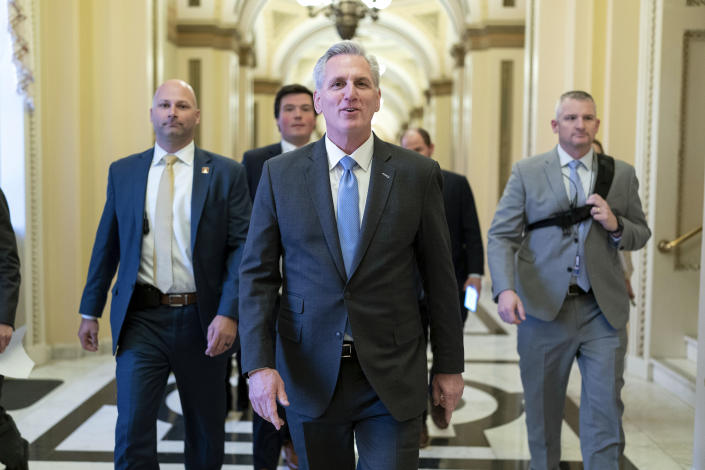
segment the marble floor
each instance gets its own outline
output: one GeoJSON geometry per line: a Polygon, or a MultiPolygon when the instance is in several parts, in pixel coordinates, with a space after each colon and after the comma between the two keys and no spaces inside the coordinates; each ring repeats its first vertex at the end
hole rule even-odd
{"type": "MultiPolygon", "coordinates": [[[[465,329],[466,385],[462,402],[447,430],[436,429],[429,417],[431,445],[420,452],[420,469],[528,469],[528,453],[514,329],[499,324],[491,300],[483,298],[479,312],[470,316],[465,329]]],[[[113,430],[116,417],[114,371],[114,358],[92,355],[78,360],[57,361],[35,368],[28,382],[10,381],[5,384],[4,400],[14,396],[11,403],[5,403],[22,433],[30,442],[30,470],[99,470],[112,468],[113,430]],[[10,387],[21,387],[22,394],[10,392],[10,387]]],[[[623,396],[625,404],[624,426],[626,434],[625,469],[656,470],[691,469],[694,409],[675,396],[652,383],[627,375],[623,396]]],[[[170,383],[158,423],[158,450],[163,469],[182,469],[183,433],[179,402],[175,384],[170,383]]],[[[247,414],[232,413],[226,421],[225,470],[252,469],[251,423],[247,414]]],[[[571,377],[562,436],[562,469],[582,469],[578,435],[578,408],[580,389],[580,377],[576,366],[571,377]]]]}

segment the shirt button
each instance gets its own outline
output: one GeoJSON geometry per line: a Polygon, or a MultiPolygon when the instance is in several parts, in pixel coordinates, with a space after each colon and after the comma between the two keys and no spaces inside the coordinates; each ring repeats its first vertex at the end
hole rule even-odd
{"type": "Polygon", "coordinates": [[[337,332],[336,331],[335,336],[338,338],[342,337],[342,333],[341,332],[337,332]]]}

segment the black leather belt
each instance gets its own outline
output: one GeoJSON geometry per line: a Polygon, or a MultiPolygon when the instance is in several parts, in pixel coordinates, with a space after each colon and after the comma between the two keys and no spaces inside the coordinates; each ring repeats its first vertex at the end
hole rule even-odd
{"type": "Polygon", "coordinates": [[[567,295],[570,296],[575,296],[586,295],[592,292],[592,289],[591,289],[587,291],[584,290],[576,284],[570,284],[569,287],[567,295]]]}
{"type": "Polygon", "coordinates": [[[343,359],[351,359],[355,357],[355,350],[354,343],[352,342],[346,342],[348,341],[344,342],[342,346],[341,357],[343,359]]]}

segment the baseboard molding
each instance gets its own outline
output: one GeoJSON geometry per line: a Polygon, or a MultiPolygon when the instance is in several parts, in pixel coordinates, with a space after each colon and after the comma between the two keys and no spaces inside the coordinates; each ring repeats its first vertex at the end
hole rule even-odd
{"type": "Polygon", "coordinates": [[[625,363],[625,372],[630,375],[633,375],[645,380],[652,380],[652,368],[649,361],[637,356],[627,355],[625,363]]]}
{"type": "Polygon", "coordinates": [[[695,382],[677,370],[665,363],[657,359],[652,359],[653,373],[653,382],[670,392],[689,405],[695,408],[695,401],[696,395],[695,386],[695,382]]]}

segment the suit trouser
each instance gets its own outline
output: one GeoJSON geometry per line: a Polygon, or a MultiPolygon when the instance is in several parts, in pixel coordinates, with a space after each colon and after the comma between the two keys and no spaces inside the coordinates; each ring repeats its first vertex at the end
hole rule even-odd
{"type": "Polygon", "coordinates": [[[156,433],[157,414],[162,403],[170,371],[174,373],[182,408],[185,433],[185,468],[195,470],[220,469],[223,461],[224,449],[225,390],[223,386],[228,352],[213,358],[205,355],[207,342],[201,327],[196,304],[183,307],[162,306],[128,312],[116,357],[117,397],[118,417],[116,427],[115,468],[129,470],[158,469],[156,433]]]}
{"type": "MultiPolygon", "coordinates": [[[[28,451],[27,441],[22,438],[12,418],[1,405],[0,408],[0,462],[7,466],[7,470],[20,470],[27,469],[28,451]]],[[[0,374],[0,402],[1,404],[2,391],[4,376],[0,374]]]]}
{"type": "Polygon", "coordinates": [[[518,347],[521,376],[524,392],[528,436],[532,470],[558,469],[560,460],[561,430],[567,385],[573,361],[577,358],[582,380],[580,407],[580,440],[584,466],[588,470],[618,469],[624,446],[622,423],[623,406],[621,394],[627,340],[625,328],[615,329],[608,323],[598,306],[593,295],[567,296],[555,320],[546,322],[529,315],[518,327],[518,347]]]}
{"type": "Polygon", "coordinates": [[[322,416],[316,418],[304,416],[287,408],[287,415],[290,431],[298,458],[300,470],[355,470],[354,442],[356,443],[359,455],[357,470],[411,470],[419,468],[419,436],[421,429],[421,415],[406,421],[397,421],[392,417],[367,380],[357,359],[353,358],[342,360],[337,383],[331,402],[322,416]]]}

